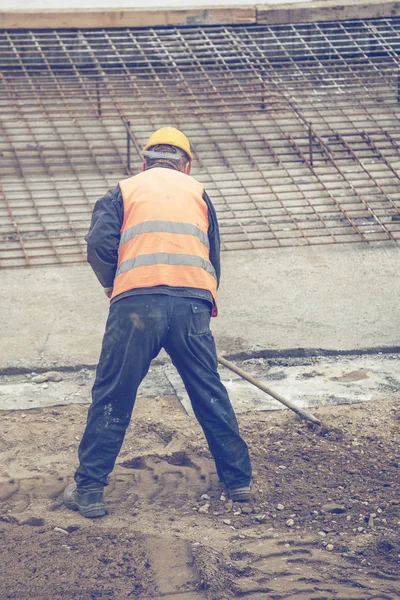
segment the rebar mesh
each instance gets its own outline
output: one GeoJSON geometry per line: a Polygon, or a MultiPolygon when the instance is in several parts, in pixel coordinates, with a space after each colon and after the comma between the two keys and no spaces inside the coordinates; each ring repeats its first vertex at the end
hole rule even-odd
{"type": "Polygon", "coordinates": [[[85,237],[94,201],[128,173],[140,170],[140,149],[154,128],[168,124],[183,129],[193,143],[195,157],[193,175],[203,182],[217,209],[224,250],[294,245],[400,239],[400,81],[399,76],[400,18],[303,24],[268,27],[256,25],[151,29],[7,31],[0,31],[0,198],[0,266],[7,267],[68,263],[85,260],[85,237]]]}

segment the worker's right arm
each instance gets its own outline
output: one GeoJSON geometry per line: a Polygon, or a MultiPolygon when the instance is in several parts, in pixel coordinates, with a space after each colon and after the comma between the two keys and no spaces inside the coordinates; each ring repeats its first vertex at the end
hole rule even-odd
{"type": "Polygon", "coordinates": [[[120,239],[120,232],[123,221],[123,203],[121,191],[118,185],[97,201],[93,210],[91,223],[89,231],[85,239],[87,243],[87,259],[98,279],[104,288],[112,289],[118,262],[118,251],[120,239]]]}
{"type": "Polygon", "coordinates": [[[207,203],[209,224],[208,233],[208,237],[210,246],[209,253],[210,261],[215,271],[217,280],[217,287],[219,287],[221,273],[220,256],[220,238],[218,222],[216,212],[214,207],[206,191],[203,194],[203,200],[207,203]]]}

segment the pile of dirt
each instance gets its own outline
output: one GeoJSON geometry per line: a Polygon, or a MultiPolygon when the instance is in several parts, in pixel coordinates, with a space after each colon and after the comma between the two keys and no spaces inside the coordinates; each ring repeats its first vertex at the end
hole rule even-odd
{"type": "Polygon", "coordinates": [[[24,526],[17,528],[5,524],[1,531],[1,599],[30,599],[52,600],[56,598],[73,598],[77,600],[104,598],[136,598],[152,592],[153,584],[148,569],[148,564],[140,537],[136,534],[116,532],[97,532],[95,527],[91,532],[84,529],[56,530],[46,527],[34,527],[24,526]]]}
{"type": "Polygon", "coordinates": [[[3,411],[1,420],[0,495],[0,562],[3,574],[0,583],[0,598],[41,600],[140,599],[170,598],[176,600],[223,600],[248,596],[252,600],[281,599],[312,600],[400,598],[400,482],[399,411],[395,397],[384,402],[314,409],[324,427],[309,425],[288,412],[240,414],[241,431],[250,447],[254,471],[254,502],[250,505],[233,504],[218,480],[200,427],[184,413],[176,398],[164,396],[156,399],[140,398],[117,465],[105,494],[109,515],[97,521],[89,521],[62,506],[62,491],[76,467],[76,449],[85,424],[86,407],[80,405],[22,411],[3,411]]]}

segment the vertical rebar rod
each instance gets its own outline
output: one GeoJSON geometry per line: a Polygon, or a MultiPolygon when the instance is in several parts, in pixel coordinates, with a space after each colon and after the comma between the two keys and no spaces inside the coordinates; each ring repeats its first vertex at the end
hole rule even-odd
{"type": "Polygon", "coordinates": [[[102,115],[101,98],[100,89],[100,85],[98,77],[96,79],[96,88],[97,108],[97,116],[100,118],[102,115]]]}
{"type": "Polygon", "coordinates": [[[309,148],[309,161],[311,166],[313,166],[313,137],[312,124],[313,123],[309,122],[308,127],[309,148]]]}
{"type": "Polygon", "coordinates": [[[266,108],[266,89],[265,76],[265,72],[263,69],[260,74],[261,78],[261,107],[260,105],[261,110],[265,110],[266,108]]]}
{"type": "Polygon", "coordinates": [[[130,121],[126,122],[127,142],[127,170],[128,174],[130,174],[131,168],[131,140],[130,125],[130,121]]]}
{"type": "Polygon", "coordinates": [[[400,66],[399,69],[397,73],[397,103],[400,103],[400,66]]]}

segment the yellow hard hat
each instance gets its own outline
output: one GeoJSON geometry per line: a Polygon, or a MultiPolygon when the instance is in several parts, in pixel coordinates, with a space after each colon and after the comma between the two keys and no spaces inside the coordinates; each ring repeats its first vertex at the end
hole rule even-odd
{"type": "Polygon", "coordinates": [[[192,153],[190,148],[190,144],[188,139],[184,133],[173,127],[163,127],[154,132],[150,137],[144,148],[145,151],[150,147],[163,144],[167,145],[171,145],[181,149],[189,156],[190,160],[192,160],[192,153]]]}

